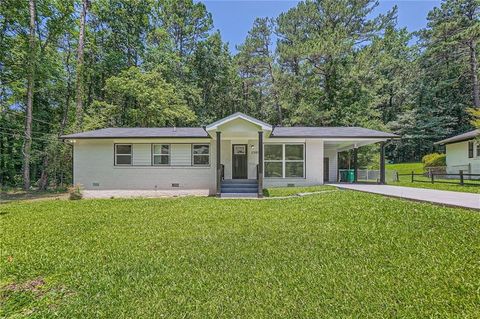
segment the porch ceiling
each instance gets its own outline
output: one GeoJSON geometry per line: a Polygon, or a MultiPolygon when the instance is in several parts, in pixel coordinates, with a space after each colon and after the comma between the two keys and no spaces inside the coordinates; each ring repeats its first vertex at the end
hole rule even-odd
{"type": "Polygon", "coordinates": [[[324,145],[325,149],[334,149],[338,151],[346,151],[352,149],[376,143],[388,140],[386,139],[336,139],[332,140],[324,140],[324,145]]]}

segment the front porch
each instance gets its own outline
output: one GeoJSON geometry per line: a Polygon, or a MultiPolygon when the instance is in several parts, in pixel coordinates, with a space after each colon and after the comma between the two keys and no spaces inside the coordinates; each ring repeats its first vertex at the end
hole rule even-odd
{"type": "Polygon", "coordinates": [[[215,194],[219,197],[263,197],[263,187],[296,187],[320,185],[339,181],[339,153],[351,150],[353,158],[353,174],[352,183],[359,183],[358,149],[364,146],[379,143],[379,174],[376,183],[385,184],[385,144],[387,140],[384,133],[360,128],[314,128],[310,127],[274,128],[268,124],[240,113],[231,116],[216,122],[206,127],[207,132],[215,140],[215,194]]]}

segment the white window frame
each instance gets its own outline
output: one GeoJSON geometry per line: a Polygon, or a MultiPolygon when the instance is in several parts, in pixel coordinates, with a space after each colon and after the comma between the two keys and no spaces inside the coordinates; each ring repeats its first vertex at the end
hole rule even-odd
{"type": "Polygon", "coordinates": [[[115,144],[114,147],[114,165],[117,166],[133,166],[133,144],[115,144]],[[118,154],[117,151],[117,147],[119,146],[130,146],[130,154],[118,154]],[[117,158],[118,160],[118,156],[127,156],[129,155],[130,157],[130,164],[119,164],[117,158]]]}
{"type": "Polygon", "coordinates": [[[266,177],[265,175],[265,178],[274,179],[280,179],[284,178],[284,144],[278,143],[266,143],[263,145],[264,151],[263,149],[264,159],[263,167],[264,165],[263,172],[264,176],[266,171],[265,169],[266,165],[266,163],[281,163],[282,165],[282,176],[280,177],[266,177]],[[269,146],[267,145],[282,145],[282,158],[278,160],[266,160],[265,157],[265,146],[269,146]]]}
{"type": "Polygon", "coordinates": [[[283,161],[284,159],[283,168],[283,178],[300,178],[304,179],[306,174],[305,169],[305,144],[303,143],[287,143],[283,144],[283,161]],[[290,146],[291,145],[300,145],[302,146],[303,154],[303,159],[301,160],[287,160],[286,157],[286,146],[290,146]],[[302,177],[287,177],[286,174],[286,164],[289,163],[303,163],[302,177]]]}
{"type": "Polygon", "coordinates": [[[154,145],[153,143],[151,148],[152,154],[152,165],[155,166],[170,166],[171,164],[171,144],[161,143],[155,143],[154,145]],[[166,164],[155,164],[155,156],[161,156],[159,157],[166,156],[168,159],[168,163],[166,164]],[[163,145],[164,146],[168,146],[168,154],[161,153],[163,145]],[[160,146],[160,153],[155,153],[155,146],[160,146]]]}
{"type": "Polygon", "coordinates": [[[194,166],[198,166],[203,167],[210,166],[211,158],[211,145],[208,143],[195,143],[191,145],[192,160],[191,165],[194,166]],[[208,148],[208,154],[195,154],[195,146],[207,146],[208,148]],[[195,164],[195,156],[208,156],[208,163],[206,164],[195,164]]]}
{"type": "Polygon", "coordinates": [[[265,164],[271,162],[278,162],[282,163],[282,177],[269,177],[265,176],[265,178],[272,179],[306,179],[306,147],[305,143],[265,143],[263,146],[264,150],[263,151],[265,158],[265,146],[270,145],[282,145],[282,159],[278,160],[264,160],[263,165],[263,169],[264,175],[266,171],[265,168],[265,164]],[[303,160],[286,160],[286,146],[290,145],[303,145],[303,160]],[[286,162],[299,162],[303,163],[303,177],[286,177],[286,162]]]}

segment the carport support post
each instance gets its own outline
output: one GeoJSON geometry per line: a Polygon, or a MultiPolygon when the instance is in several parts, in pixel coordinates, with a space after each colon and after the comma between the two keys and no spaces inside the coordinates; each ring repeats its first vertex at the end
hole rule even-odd
{"type": "Polygon", "coordinates": [[[358,150],[356,144],[353,150],[353,157],[354,175],[354,183],[357,183],[358,177],[358,150]]]}
{"type": "Polygon", "coordinates": [[[216,134],[216,194],[219,198],[221,194],[221,132],[217,131],[216,134]]]}
{"type": "Polygon", "coordinates": [[[385,178],[385,142],[380,142],[380,184],[384,184],[386,183],[385,178]]]}
{"type": "Polygon", "coordinates": [[[259,197],[263,197],[263,146],[263,131],[259,131],[258,134],[258,195],[259,197]]]}

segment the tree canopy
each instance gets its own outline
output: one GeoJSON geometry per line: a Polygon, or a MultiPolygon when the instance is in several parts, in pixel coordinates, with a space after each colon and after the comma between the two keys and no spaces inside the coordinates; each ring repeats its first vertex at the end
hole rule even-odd
{"type": "Polygon", "coordinates": [[[306,0],[276,17],[258,17],[242,43],[238,45],[235,53],[230,52],[219,31],[214,29],[213,19],[203,3],[190,0],[110,0],[35,0],[23,1],[5,0],[0,2],[0,186],[54,187],[71,181],[70,149],[57,139],[61,134],[103,127],[201,126],[239,110],[277,126],[359,126],[390,131],[403,135],[402,139],[389,145],[386,156],[395,161],[413,161],[434,150],[434,141],[472,129],[471,117],[479,114],[478,45],[480,34],[480,4],[478,0],[444,0],[428,14],[426,28],[413,33],[397,26],[396,7],[384,14],[377,14],[378,0],[306,0]]]}

